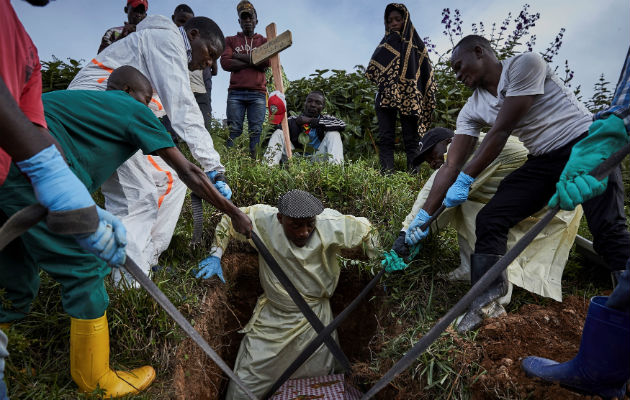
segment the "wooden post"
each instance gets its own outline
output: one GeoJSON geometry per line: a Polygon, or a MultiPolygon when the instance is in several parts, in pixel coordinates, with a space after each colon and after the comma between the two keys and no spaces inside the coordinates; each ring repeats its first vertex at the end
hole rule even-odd
{"type": "MultiPolygon", "coordinates": [[[[283,93],[284,93],[281,65],[278,53],[269,59],[272,71],[275,89],[283,93]]],[[[286,112],[281,124],[284,138],[286,154],[288,159],[292,159],[292,153],[287,116],[286,112]]],[[[271,23],[266,28],[267,41],[276,38],[276,27],[275,23],[271,23]]]]}

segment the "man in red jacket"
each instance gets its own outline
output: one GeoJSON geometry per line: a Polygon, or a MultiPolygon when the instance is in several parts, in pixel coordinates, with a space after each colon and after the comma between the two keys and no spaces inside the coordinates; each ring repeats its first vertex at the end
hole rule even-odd
{"type": "Polygon", "coordinates": [[[253,32],[258,22],[256,11],[251,3],[247,0],[243,0],[236,6],[242,31],[235,36],[226,37],[225,48],[220,61],[223,69],[230,72],[230,85],[228,89],[227,108],[226,112],[230,134],[226,146],[233,147],[233,140],[242,134],[244,117],[247,112],[248,128],[250,136],[249,150],[251,155],[255,157],[256,147],[259,142],[266,109],[266,84],[265,69],[269,67],[268,60],[257,65],[252,63],[251,52],[268,41],[264,36],[253,32]]]}

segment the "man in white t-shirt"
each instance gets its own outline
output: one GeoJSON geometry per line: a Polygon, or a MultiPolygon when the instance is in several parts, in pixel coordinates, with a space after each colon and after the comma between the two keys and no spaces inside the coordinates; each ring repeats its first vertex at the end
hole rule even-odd
{"type": "MultiPolygon", "coordinates": [[[[586,136],[592,118],[590,113],[563,84],[539,54],[523,53],[502,61],[498,60],[489,42],[481,36],[471,35],[462,39],[454,48],[450,63],[459,80],[475,91],[457,117],[457,132],[449,149],[446,164],[440,169],[428,198],[409,228],[406,239],[408,244],[414,244],[423,239],[429,232],[418,229],[443,202],[449,208],[466,202],[470,187],[477,177],[500,153],[510,135],[516,135],[529,151],[528,159],[523,166],[504,178],[495,195],[477,215],[475,252],[471,257],[471,283],[475,283],[505,254],[509,229],[544,207],[555,191],[556,183],[570,155],[572,146],[586,136]],[[464,169],[463,166],[483,127],[490,127],[486,137],[464,169]]],[[[612,271],[621,269],[630,255],[630,236],[626,230],[623,206],[623,188],[619,169],[610,175],[605,193],[582,204],[594,241],[595,250],[602,255],[612,271]]],[[[482,321],[481,308],[505,294],[508,289],[505,273],[474,301],[458,327],[459,332],[477,328],[482,321]]]]}

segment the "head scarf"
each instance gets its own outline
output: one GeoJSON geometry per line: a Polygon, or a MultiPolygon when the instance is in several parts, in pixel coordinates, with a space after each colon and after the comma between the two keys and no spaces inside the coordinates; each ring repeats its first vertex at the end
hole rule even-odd
{"type": "Polygon", "coordinates": [[[435,84],[431,65],[425,45],[418,35],[409,17],[409,12],[403,4],[391,3],[385,8],[385,20],[386,30],[385,35],[373,54],[366,72],[366,77],[378,87],[381,107],[398,109],[403,115],[414,115],[419,118],[418,129],[421,134],[430,128],[432,113],[435,107],[435,84]],[[394,10],[400,12],[404,20],[402,32],[390,31],[387,27],[387,17],[394,10]]]}

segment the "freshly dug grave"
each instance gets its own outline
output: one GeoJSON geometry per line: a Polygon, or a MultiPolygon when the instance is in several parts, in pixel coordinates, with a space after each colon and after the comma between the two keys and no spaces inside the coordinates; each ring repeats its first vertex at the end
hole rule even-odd
{"type": "Polygon", "coordinates": [[[520,366],[521,360],[530,355],[540,356],[563,362],[570,360],[577,354],[588,307],[588,299],[568,295],[562,303],[554,302],[546,306],[532,305],[525,305],[517,312],[499,318],[486,320],[473,343],[457,338],[456,341],[463,352],[461,362],[463,366],[478,362],[486,372],[467,378],[471,385],[474,400],[503,398],[518,399],[569,399],[600,398],[579,395],[556,385],[546,385],[527,377],[520,366]]]}
{"type": "MultiPolygon", "coordinates": [[[[530,304],[522,307],[518,312],[485,321],[474,342],[461,337],[450,328],[451,337],[457,349],[455,365],[461,366],[460,377],[470,389],[473,400],[505,398],[512,399],[598,399],[598,397],[581,396],[555,385],[546,385],[526,377],[519,364],[525,356],[535,355],[562,361],[570,360],[577,353],[588,306],[588,299],[568,295],[562,303],[554,302],[544,306],[530,304]]],[[[225,254],[222,261],[227,286],[213,278],[203,301],[200,313],[195,319],[195,327],[228,365],[233,366],[242,335],[237,332],[248,322],[258,297],[262,292],[258,277],[258,254],[239,251],[225,254]]],[[[385,347],[387,342],[401,333],[405,327],[396,323],[388,313],[382,288],[378,286],[367,297],[371,301],[364,301],[338,329],[341,346],[352,363],[354,375],[351,379],[359,389],[366,390],[382,376],[397,360],[383,359],[379,361],[379,371],[374,370],[371,361],[385,347]]],[[[195,345],[188,338],[179,346],[174,376],[174,388],[177,400],[222,399],[227,386],[227,379],[217,366],[195,345]]],[[[343,269],[337,289],[330,302],[335,315],[348,305],[372,277],[351,267],[343,269]]],[[[435,398],[431,393],[422,392],[422,383],[413,378],[407,370],[374,398],[403,400],[435,398]]],[[[355,254],[349,254],[345,258],[354,258],[355,254]]]]}
{"type": "MultiPolygon", "coordinates": [[[[200,313],[195,319],[195,327],[227,364],[233,366],[243,334],[237,333],[249,320],[258,297],[262,292],[258,277],[258,258],[257,253],[238,252],[226,252],[222,259],[223,270],[227,285],[213,278],[200,308],[200,313]]],[[[177,400],[211,400],[223,398],[228,381],[222,372],[189,338],[179,346],[174,375],[174,387],[177,400]]],[[[377,329],[377,314],[382,300],[377,296],[372,300],[367,301],[375,295],[371,293],[343,323],[338,330],[341,346],[352,363],[369,361],[369,342],[374,336],[377,329]]],[[[348,305],[371,279],[369,275],[349,267],[342,270],[339,283],[335,293],[331,300],[331,306],[335,315],[348,305]]],[[[372,292],[382,293],[377,286],[372,292]]]]}

